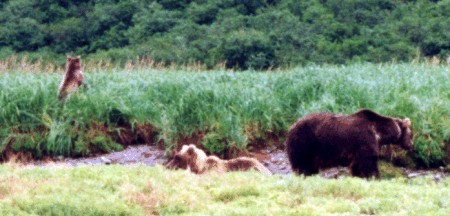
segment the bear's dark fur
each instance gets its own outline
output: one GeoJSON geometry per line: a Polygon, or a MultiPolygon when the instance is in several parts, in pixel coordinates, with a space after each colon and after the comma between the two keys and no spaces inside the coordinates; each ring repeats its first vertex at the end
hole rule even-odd
{"type": "Polygon", "coordinates": [[[329,113],[312,113],[304,117],[294,124],[289,130],[287,135],[286,144],[287,152],[293,171],[299,174],[310,175],[318,173],[320,168],[328,168],[334,166],[350,166],[351,171],[353,176],[363,177],[367,178],[373,176],[379,179],[379,172],[377,164],[380,145],[396,144],[407,150],[411,150],[413,146],[412,140],[413,136],[411,129],[411,123],[408,118],[402,119],[393,118],[380,115],[368,109],[364,109],[350,115],[340,115],[329,113]]]}

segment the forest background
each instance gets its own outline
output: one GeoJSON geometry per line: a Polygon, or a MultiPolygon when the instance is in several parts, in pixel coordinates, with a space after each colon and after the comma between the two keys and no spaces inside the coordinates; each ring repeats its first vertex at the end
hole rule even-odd
{"type": "Polygon", "coordinates": [[[400,165],[416,167],[437,167],[450,165],[449,80],[449,66],[439,61],[450,57],[450,0],[432,1],[345,0],[341,1],[245,0],[195,0],[124,1],[112,0],[51,1],[47,0],[9,0],[0,3],[0,159],[4,159],[5,152],[27,152],[37,159],[47,155],[84,156],[118,150],[131,143],[159,143],[170,149],[188,141],[200,144],[210,153],[230,157],[236,152],[258,144],[281,145],[286,131],[299,118],[311,112],[324,111],[339,113],[352,113],[361,108],[369,108],[385,115],[411,118],[416,136],[414,153],[389,156],[402,158],[400,165]],[[62,105],[55,99],[67,55],[81,55],[90,89],[73,97],[62,105]],[[244,72],[233,73],[223,67],[236,69],[244,72]]]}
{"type": "Polygon", "coordinates": [[[447,58],[450,54],[450,1],[371,0],[344,0],[340,1],[312,0],[299,1],[293,0],[101,0],[66,0],[62,1],[40,0],[1,0],[0,5],[0,59],[6,59],[13,55],[26,55],[30,61],[48,61],[58,65],[64,65],[66,54],[82,55],[84,60],[108,60],[123,64],[129,59],[146,58],[166,64],[201,64],[211,68],[219,64],[229,67],[244,69],[261,69],[302,65],[310,63],[323,63],[342,64],[362,61],[366,62],[409,61],[423,57],[432,57],[447,58]]]}

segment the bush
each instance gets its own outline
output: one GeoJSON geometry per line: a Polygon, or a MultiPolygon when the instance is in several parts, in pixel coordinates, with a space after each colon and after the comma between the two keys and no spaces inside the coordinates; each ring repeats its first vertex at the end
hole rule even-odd
{"type": "Polygon", "coordinates": [[[226,36],[222,42],[214,52],[217,59],[226,60],[226,67],[237,67],[245,69],[258,69],[267,68],[272,66],[276,66],[274,60],[274,52],[269,39],[264,33],[258,31],[252,30],[245,31],[244,29],[240,31],[232,32],[226,36]]]}
{"type": "Polygon", "coordinates": [[[151,58],[167,64],[176,63],[181,64],[202,63],[210,67],[227,62],[226,67],[243,69],[264,69],[274,67],[285,67],[315,63],[334,63],[341,64],[365,61],[374,62],[386,62],[394,60],[406,62],[422,56],[445,58],[449,55],[450,41],[447,25],[450,19],[447,15],[449,1],[419,1],[407,2],[346,0],[341,2],[309,0],[302,1],[286,0],[269,1],[243,0],[178,1],[174,0],[147,1],[143,0],[127,1],[123,0],[105,1],[70,1],[58,2],[14,0],[0,4],[0,50],[3,54],[32,53],[45,55],[44,60],[59,63],[61,58],[54,60],[46,56],[65,56],[68,52],[96,58],[110,57],[124,63],[131,58],[151,58]]]}

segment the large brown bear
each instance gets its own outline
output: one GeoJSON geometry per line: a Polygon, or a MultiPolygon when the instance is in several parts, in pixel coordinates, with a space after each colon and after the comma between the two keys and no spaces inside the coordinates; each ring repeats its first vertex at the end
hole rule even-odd
{"type": "Polygon", "coordinates": [[[245,171],[253,169],[269,176],[273,174],[263,165],[257,160],[252,158],[244,157],[239,157],[234,159],[228,160],[223,160],[215,156],[207,156],[205,152],[194,145],[190,144],[191,145],[183,145],[181,149],[175,156],[166,166],[167,168],[172,169],[185,169],[197,174],[202,174],[211,171],[215,171],[219,173],[234,171],[245,171]]]}
{"type": "Polygon", "coordinates": [[[318,173],[320,168],[328,168],[334,166],[346,166],[350,165],[351,171],[353,176],[363,177],[367,178],[373,176],[380,178],[377,162],[379,150],[381,145],[396,144],[407,150],[411,150],[413,146],[412,140],[413,136],[411,129],[411,123],[408,118],[402,119],[393,118],[380,115],[368,109],[364,109],[350,115],[340,115],[329,113],[313,113],[306,116],[301,119],[290,128],[287,135],[286,144],[287,152],[293,171],[299,174],[310,175],[318,173]]]}
{"type": "Polygon", "coordinates": [[[81,67],[81,61],[80,56],[78,56],[73,58],[71,57],[67,57],[66,65],[66,69],[64,77],[60,85],[58,92],[58,100],[62,100],[66,98],[69,94],[75,92],[78,88],[81,84],[82,85],[86,88],[88,88],[88,86],[84,81],[83,69],[81,67]]]}

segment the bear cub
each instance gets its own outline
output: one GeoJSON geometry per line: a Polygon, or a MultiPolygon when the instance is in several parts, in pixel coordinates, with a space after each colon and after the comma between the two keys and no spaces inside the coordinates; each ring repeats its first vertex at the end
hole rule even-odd
{"type": "Polygon", "coordinates": [[[58,94],[58,100],[64,100],[70,94],[76,91],[80,85],[83,85],[87,90],[88,86],[84,81],[83,69],[81,67],[81,60],[80,56],[76,56],[78,57],[67,57],[66,64],[66,69],[65,74],[61,83],[59,87],[58,94]]]}
{"type": "Polygon", "coordinates": [[[205,152],[194,145],[190,144],[191,145],[183,145],[180,151],[175,155],[173,159],[166,164],[166,167],[170,169],[185,169],[197,174],[201,174],[205,173],[209,171],[215,171],[219,173],[229,172],[234,171],[247,171],[253,169],[269,176],[273,174],[262,164],[257,160],[253,158],[245,157],[240,157],[229,160],[223,160],[215,156],[207,156],[205,152]]]}

